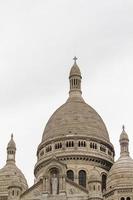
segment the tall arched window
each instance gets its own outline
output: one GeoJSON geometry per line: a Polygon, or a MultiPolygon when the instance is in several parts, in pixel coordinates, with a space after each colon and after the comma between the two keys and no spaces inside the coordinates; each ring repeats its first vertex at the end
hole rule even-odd
{"type": "Polygon", "coordinates": [[[102,176],[102,191],[105,190],[106,190],[106,181],[107,177],[104,173],[102,176]]]}
{"type": "Polygon", "coordinates": [[[13,189],[12,194],[13,197],[15,193],[13,189]]]}
{"type": "Polygon", "coordinates": [[[127,197],[126,200],[130,200],[130,197],[127,197]]]}
{"type": "Polygon", "coordinates": [[[86,187],[86,172],[84,170],[80,170],[79,173],[79,185],[83,185],[81,186],[86,187]]]}
{"type": "Polygon", "coordinates": [[[73,181],[74,181],[74,172],[72,170],[68,170],[67,173],[67,178],[73,181]]]}
{"type": "Polygon", "coordinates": [[[125,198],[123,197],[121,197],[121,200],[125,200],[125,198]]]}

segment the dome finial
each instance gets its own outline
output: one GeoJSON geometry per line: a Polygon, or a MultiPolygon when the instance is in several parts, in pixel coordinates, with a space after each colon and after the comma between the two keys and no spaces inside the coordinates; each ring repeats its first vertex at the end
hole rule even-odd
{"type": "Polygon", "coordinates": [[[123,125],[122,128],[123,131],[125,131],[125,125],[123,125]]]}
{"type": "Polygon", "coordinates": [[[75,65],[78,58],[76,56],[72,59],[74,60],[74,63],[75,65]]]}

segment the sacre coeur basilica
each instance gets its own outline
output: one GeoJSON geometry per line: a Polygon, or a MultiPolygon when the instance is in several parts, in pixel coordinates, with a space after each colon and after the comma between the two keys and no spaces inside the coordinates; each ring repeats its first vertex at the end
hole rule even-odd
{"type": "Polygon", "coordinates": [[[82,76],[75,57],[73,66],[71,68],[69,76],[70,87],[69,96],[65,103],[58,108],[49,119],[44,130],[41,142],[38,147],[37,152],[37,161],[34,168],[34,173],[35,179],[34,184],[30,187],[28,187],[27,181],[23,173],[17,166],[15,161],[16,145],[12,134],[7,147],[7,158],[5,166],[0,171],[0,200],[133,200],[133,161],[129,153],[129,139],[124,127],[123,126],[119,141],[120,143],[120,155],[118,160],[114,162],[115,151],[113,145],[110,141],[109,135],[106,126],[98,113],[89,105],[85,102],[82,96],[81,85],[82,76]]]}

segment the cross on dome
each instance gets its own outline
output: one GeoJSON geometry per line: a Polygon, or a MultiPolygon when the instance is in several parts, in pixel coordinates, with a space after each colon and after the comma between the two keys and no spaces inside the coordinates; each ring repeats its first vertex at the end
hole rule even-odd
{"type": "Polygon", "coordinates": [[[123,131],[125,131],[125,125],[123,125],[122,128],[123,131]]]}
{"type": "Polygon", "coordinates": [[[78,58],[75,56],[73,59],[75,63],[76,63],[76,62],[78,58]]]}

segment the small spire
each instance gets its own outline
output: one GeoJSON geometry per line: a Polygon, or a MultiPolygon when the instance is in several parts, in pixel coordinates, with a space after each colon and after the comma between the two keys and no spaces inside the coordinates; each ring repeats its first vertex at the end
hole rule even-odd
{"type": "Polygon", "coordinates": [[[75,65],[78,58],[76,56],[72,59],[74,60],[74,63],[75,65]]]}
{"type": "Polygon", "coordinates": [[[13,132],[11,135],[11,139],[13,139],[13,132]]]}
{"type": "Polygon", "coordinates": [[[125,133],[125,125],[124,126],[123,124],[122,129],[125,133]]]}

